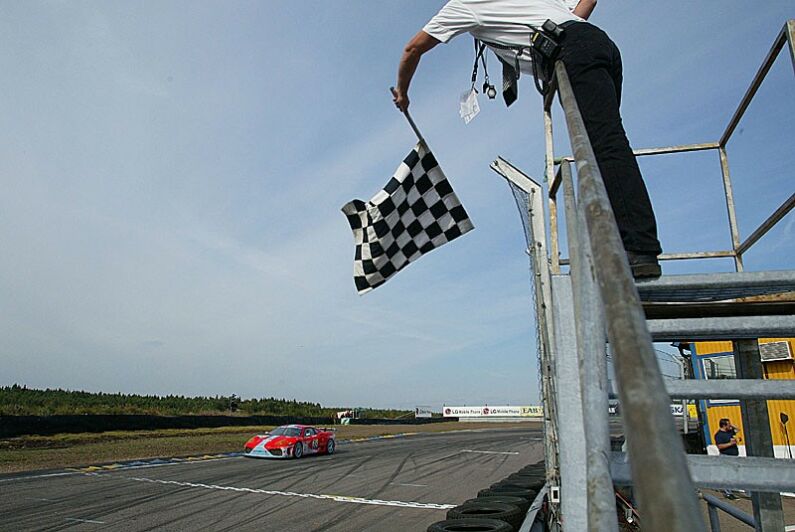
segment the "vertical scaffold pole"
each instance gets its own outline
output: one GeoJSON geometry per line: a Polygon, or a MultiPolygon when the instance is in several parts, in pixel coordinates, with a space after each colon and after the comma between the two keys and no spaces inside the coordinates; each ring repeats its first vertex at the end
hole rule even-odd
{"type": "Polygon", "coordinates": [[[613,485],[609,469],[610,443],[609,427],[605,325],[601,307],[601,300],[595,278],[591,247],[583,214],[577,206],[569,161],[563,161],[560,167],[565,206],[567,234],[574,304],[580,384],[582,391],[583,432],[588,443],[586,453],[588,530],[595,531],[617,530],[616,504],[613,485]]]}
{"type": "MultiPolygon", "coordinates": [[[[767,401],[746,399],[741,402],[741,412],[744,430],[744,436],[747,456],[774,457],[767,401]]],[[[758,492],[752,492],[751,495],[757,532],[769,532],[784,530],[784,518],[780,493],[758,492]]],[[[757,339],[734,340],[734,358],[737,371],[737,378],[744,379],[757,379],[762,380],[764,378],[758,343],[757,339]]]]}
{"type": "Polygon", "coordinates": [[[632,475],[644,520],[644,529],[653,532],[690,532],[706,530],[685,458],[684,447],[671,415],[668,397],[654,352],[651,338],[604,184],[563,61],[558,61],[555,68],[562,106],[564,110],[577,168],[580,208],[584,210],[591,242],[599,241],[599,246],[592,246],[596,271],[608,326],[608,336],[613,351],[631,463],[632,475]]]}

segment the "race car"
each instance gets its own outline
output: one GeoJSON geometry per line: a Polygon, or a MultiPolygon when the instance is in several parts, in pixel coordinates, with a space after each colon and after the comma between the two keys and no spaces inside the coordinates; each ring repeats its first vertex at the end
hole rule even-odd
{"type": "Polygon", "coordinates": [[[333,454],[336,447],[335,433],[327,429],[319,429],[313,426],[293,424],[281,426],[274,429],[267,434],[254,436],[244,444],[244,456],[270,458],[298,458],[310,454],[333,454]]]}

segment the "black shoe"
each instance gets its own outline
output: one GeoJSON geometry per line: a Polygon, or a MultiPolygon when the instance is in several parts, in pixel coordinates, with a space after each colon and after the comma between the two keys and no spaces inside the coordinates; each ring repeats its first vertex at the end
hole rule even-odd
{"type": "Polygon", "coordinates": [[[653,279],[661,276],[661,268],[656,255],[652,254],[641,254],[630,251],[627,252],[633,277],[636,279],[653,279]]]}

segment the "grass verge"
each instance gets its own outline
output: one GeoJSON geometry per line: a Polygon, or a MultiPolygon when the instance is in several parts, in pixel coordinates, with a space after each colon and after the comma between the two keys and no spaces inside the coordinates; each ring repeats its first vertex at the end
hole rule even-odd
{"type": "MultiPolygon", "coordinates": [[[[201,455],[240,451],[246,440],[255,434],[267,432],[271,426],[253,426],[249,427],[229,427],[202,429],[171,429],[147,431],[112,431],[99,433],[62,434],[51,436],[25,436],[0,440],[0,473],[7,473],[48,469],[56,469],[130,460],[139,460],[162,457],[201,455]]],[[[385,425],[369,426],[359,425],[337,426],[337,438],[341,440],[413,432],[425,433],[484,428],[540,427],[540,423],[534,422],[502,423],[459,423],[451,422],[425,425],[385,425]]]]}

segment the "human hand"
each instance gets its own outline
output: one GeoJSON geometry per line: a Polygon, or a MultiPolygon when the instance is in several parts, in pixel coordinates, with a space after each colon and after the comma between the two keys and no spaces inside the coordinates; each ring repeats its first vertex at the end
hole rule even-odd
{"type": "Polygon", "coordinates": [[[392,91],[393,97],[393,101],[398,109],[402,112],[406,112],[409,106],[410,102],[407,93],[398,89],[393,88],[392,91]]]}

